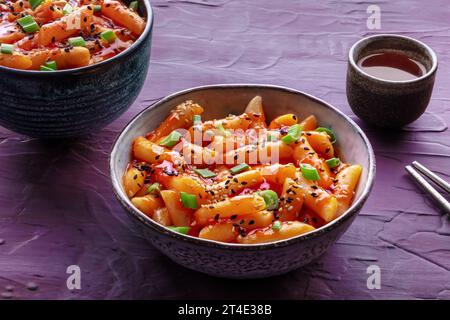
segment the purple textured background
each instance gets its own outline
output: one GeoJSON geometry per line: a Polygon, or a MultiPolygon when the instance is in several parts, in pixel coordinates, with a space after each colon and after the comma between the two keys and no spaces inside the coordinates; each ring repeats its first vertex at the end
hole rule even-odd
{"type": "Polygon", "coordinates": [[[118,120],[98,133],[73,141],[45,142],[21,136],[0,127],[0,238],[6,240],[0,247],[0,297],[31,298],[264,298],[272,299],[293,298],[450,298],[450,223],[416,187],[405,174],[403,167],[412,160],[418,160],[450,180],[450,131],[446,129],[450,119],[450,30],[449,25],[450,7],[447,0],[419,1],[294,1],[160,0],[152,2],[156,16],[151,64],[146,85],[136,103],[118,120]],[[131,225],[111,190],[107,161],[113,139],[133,115],[164,96],[178,90],[200,85],[237,82],[266,83],[284,85],[311,93],[335,105],[361,124],[373,144],[377,159],[377,178],[373,192],[361,214],[340,241],[318,261],[307,267],[276,278],[254,281],[234,281],[212,278],[183,268],[173,263],[151,247],[131,225]],[[366,26],[368,4],[378,4],[382,11],[382,32],[394,32],[416,37],[434,48],[439,58],[439,68],[432,101],[426,114],[406,130],[394,133],[383,133],[364,126],[350,111],[345,96],[346,55],[352,43],[371,33],[366,26]],[[66,288],[66,267],[73,264],[80,265],[82,272],[82,289],[71,292],[66,288]],[[366,268],[372,264],[381,266],[381,290],[368,290],[366,268]],[[26,289],[30,281],[38,284],[37,290],[26,289]]]}

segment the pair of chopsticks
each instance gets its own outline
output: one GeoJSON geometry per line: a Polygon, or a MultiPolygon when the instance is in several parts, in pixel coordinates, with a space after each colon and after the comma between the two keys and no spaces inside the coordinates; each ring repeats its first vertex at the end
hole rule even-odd
{"type": "Polygon", "coordinates": [[[422,174],[428,178],[445,191],[450,194],[450,184],[421,164],[417,161],[413,161],[411,165],[407,165],[405,168],[406,170],[420,187],[427,193],[431,196],[431,197],[439,206],[446,214],[450,214],[450,204],[428,181],[423,178],[421,174],[422,174]]]}

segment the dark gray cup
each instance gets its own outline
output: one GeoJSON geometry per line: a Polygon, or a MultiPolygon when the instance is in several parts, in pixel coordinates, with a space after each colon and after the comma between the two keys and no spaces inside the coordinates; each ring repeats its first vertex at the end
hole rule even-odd
{"type": "Polygon", "coordinates": [[[436,55],[432,49],[420,41],[405,36],[385,34],[381,34],[362,39],[355,43],[349,51],[346,89],[348,102],[353,111],[357,116],[373,126],[388,128],[397,128],[413,122],[423,114],[429,103],[434,83],[438,63],[436,55]],[[424,65],[427,73],[416,79],[404,81],[391,81],[373,77],[362,70],[357,64],[360,59],[368,55],[388,51],[386,52],[400,52],[424,65]]]}

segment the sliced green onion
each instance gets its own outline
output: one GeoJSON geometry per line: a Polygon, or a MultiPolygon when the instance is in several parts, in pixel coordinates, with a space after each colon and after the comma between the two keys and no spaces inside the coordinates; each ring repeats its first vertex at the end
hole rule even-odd
{"type": "Polygon", "coordinates": [[[57,65],[55,61],[49,61],[45,62],[44,66],[45,66],[54,70],[57,70],[57,65]]]}
{"type": "Polygon", "coordinates": [[[111,43],[115,41],[117,37],[115,33],[111,30],[105,30],[107,31],[103,31],[100,35],[101,38],[106,41],[111,43]]]}
{"type": "Polygon", "coordinates": [[[266,204],[266,209],[269,210],[273,210],[277,209],[279,205],[279,201],[277,193],[271,190],[265,190],[258,193],[263,197],[263,198],[266,204]]]}
{"type": "Polygon", "coordinates": [[[190,229],[191,228],[184,226],[185,227],[181,227],[169,226],[168,228],[176,232],[183,234],[188,234],[188,233],[190,229]]]}
{"type": "Polygon", "coordinates": [[[23,27],[24,25],[28,25],[35,22],[34,18],[32,16],[28,15],[25,16],[21,18],[17,19],[18,24],[23,27]]]}
{"type": "Polygon", "coordinates": [[[194,169],[195,172],[200,175],[204,178],[212,178],[216,176],[217,176],[217,174],[213,172],[208,169],[194,169]]]}
{"type": "Polygon", "coordinates": [[[218,123],[216,126],[216,127],[221,133],[223,135],[227,137],[231,135],[231,133],[224,128],[222,124],[223,123],[218,123]]]}
{"type": "Polygon", "coordinates": [[[40,27],[39,26],[35,21],[34,23],[27,25],[26,25],[22,27],[25,32],[28,33],[33,33],[39,31],[40,27]]]}
{"type": "Polygon", "coordinates": [[[96,12],[101,12],[101,7],[102,9],[101,5],[94,5],[93,7],[93,11],[96,12]]]}
{"type": "Polygon", "coordinates": [[[153,183],[153,184],[149,186],[147,190],[147,194],[158,192],[162,191],[161,190],[161,185],[158,183],[153,183]]]}
{"type": "Polygon", "coordinates": [[[18,23],[26,33],[32,33],[37,31],[40,29],[38,24],[36,22],[32,16],[28,15],[16,20],[18,23]]]}
{"type": "Polygon", "coordinates": [[[67,15],[73,12],[74,8],[69,4],[67,3],[63,8],[63,14],[66,15],[67,15]]]}
{"type": "Polygon", "coordinates": [[[250,169],[250,167],[249,165],[245,163],[241,163],[231,168],[230,170],[232,174],[236,174],[246,170],[250,169]]]}
{"type": "Polygon", "coordinates": [[[268,142],[277,141],[277,135],[273,133],[269,133],[267,137],[267,140],[268,142]]]}
{"type": "Polygon", "coordinates": [[[282,226],[282,223],[278,220],[274,222],[273,221],[272,228],[274,231],[278,231],[281,230],[282,226]]]}
{"type": "Polygon", "coordinates": [[[78,37],[72,37],[68,39],[69,44],[73,46],[74,47],[85,47],[86,45],[86,43],[84,39],[80,36],[78,37]]]}
{"type": "Polygon", "coordinates": [[[45,0],[29,0],[29,3],[32,9],[34,10],[45,0]]]}
{"type": "Polygon", "coordinates": [[[316,131],[320,132],[324,132],[328,134],[330,137],[331,143],[333,144],[335,143],[337,139],[335,134],[334,131],[329,128],[322,127],[318,127],[317,129],[316,127],[316,131]]]}
{"type": "Polygon", "coordinates": [[[134,11],[137,11],[138,9],[139,4],[138,1],[132,1],[129,6],[130,9],[134,11]]]}
{"type": "Polygon", "coordinates": [[[195,195],[184,192],[180,192],[181,200],[182,203],[185,208],[197,209],[198,205],[197,204],[197,199],[195,195]]]}
{"type": "Polygon", "coordinates": [[[333,168],[339,166],[340,164],[340,159],[338,158],[331,158],[325,161],[329,168],[333,168]]]}
{"type": "Polygon", "coordinates": [[[284,143],[289,144],[293,143],[293,142],[297,141],[301,134],[302,130],[301,126],[298,124],[296,124],[288,128],[288,133],[281,139],[284,143]]]}
{"type": "Polygon", "coordinates": [[[301,167],[301,172],[304,178],[308,180],[313,180],[311,181],[319,180],[320,178],[319,173],[318,175],[317,169],[308,164],[302,164],[301,167]]]}
{"type": "Polygon", "coordinates": [[[0,50],[2,54],[13,54],[14,49],[14,45],[10,44],[2,43],[0,47],[0,50]]]}
{"type": "Polygon", "coordinates": [[[196,125],[197,125],[202,123],[201,116],[199,115],[194,115],[193,118],[193,124],[196,125]]]}
{"type": "Polygon", "coordinates": [[[55,69],[53,69],[44,65],[41,65],[40,67],[40,71],[55,71],[55,69]]]}
{"type": "Polygon", "coordinates": [[[159,144],[163,146],[170,147],[172,147],[178,143],[182,136],[183,135],[176,131],[172,131],[169,135],[164,138],[159,144]]]}

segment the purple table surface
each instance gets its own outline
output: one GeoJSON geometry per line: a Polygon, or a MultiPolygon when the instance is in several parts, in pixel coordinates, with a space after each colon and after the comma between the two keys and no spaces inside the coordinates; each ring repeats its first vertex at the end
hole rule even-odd
{"type": "Polygon", "coordinates": [[[47,142],[18,135],[0,128],[0,237],[5,241],[0,247],[0,298],[39,299],[108,299],[113,298],[180,299],[223,298],[302,299],[399,298],[450,299],[450,222],[405,174],[404,166],[414,160],[418,160],[448,180],[450,176],[450,132],[447,128],[450,118],[450,7],[447,0],[419,1],[298,1],[156,0],[152,2],[156,16],[150,69],[146,84],[138,99],[122,117],[99,132],[76,140],[47,142]],[[113,195],[108,170],[108,157],[114,138],[135,114],[167,94],[190,87],[218,83],[265,83],[289,86],[315,95],[333,104],[360,124],[373,144],[377,160],[377,176],[373,191],[363,210],[343,237],[319,260],[304,268],[282,276],[261,280],[235,281],[213,278],[178,266],[149,245],[132,225],[113,195]],[[345,86],[347,52],[355,41],[374,32],[366,28],[367,9],[370,4],[378,4],[381,9],[381,33],[398,33],[418,38],[434,48],[439,58],[439,69],[431,103],[426,113],[412,125],[398,132],[386,133],[367,127],[353,115],[347,104],[345,86]],[[81,269],[81,290],[68,290],[66,267],[77,264],[81,269]],[[366,286],[368,265],[378,265],[381,271],[381,289],[369,290],[366,286]],[[30,281],[38,287],[28,288],[30,281]]]}

